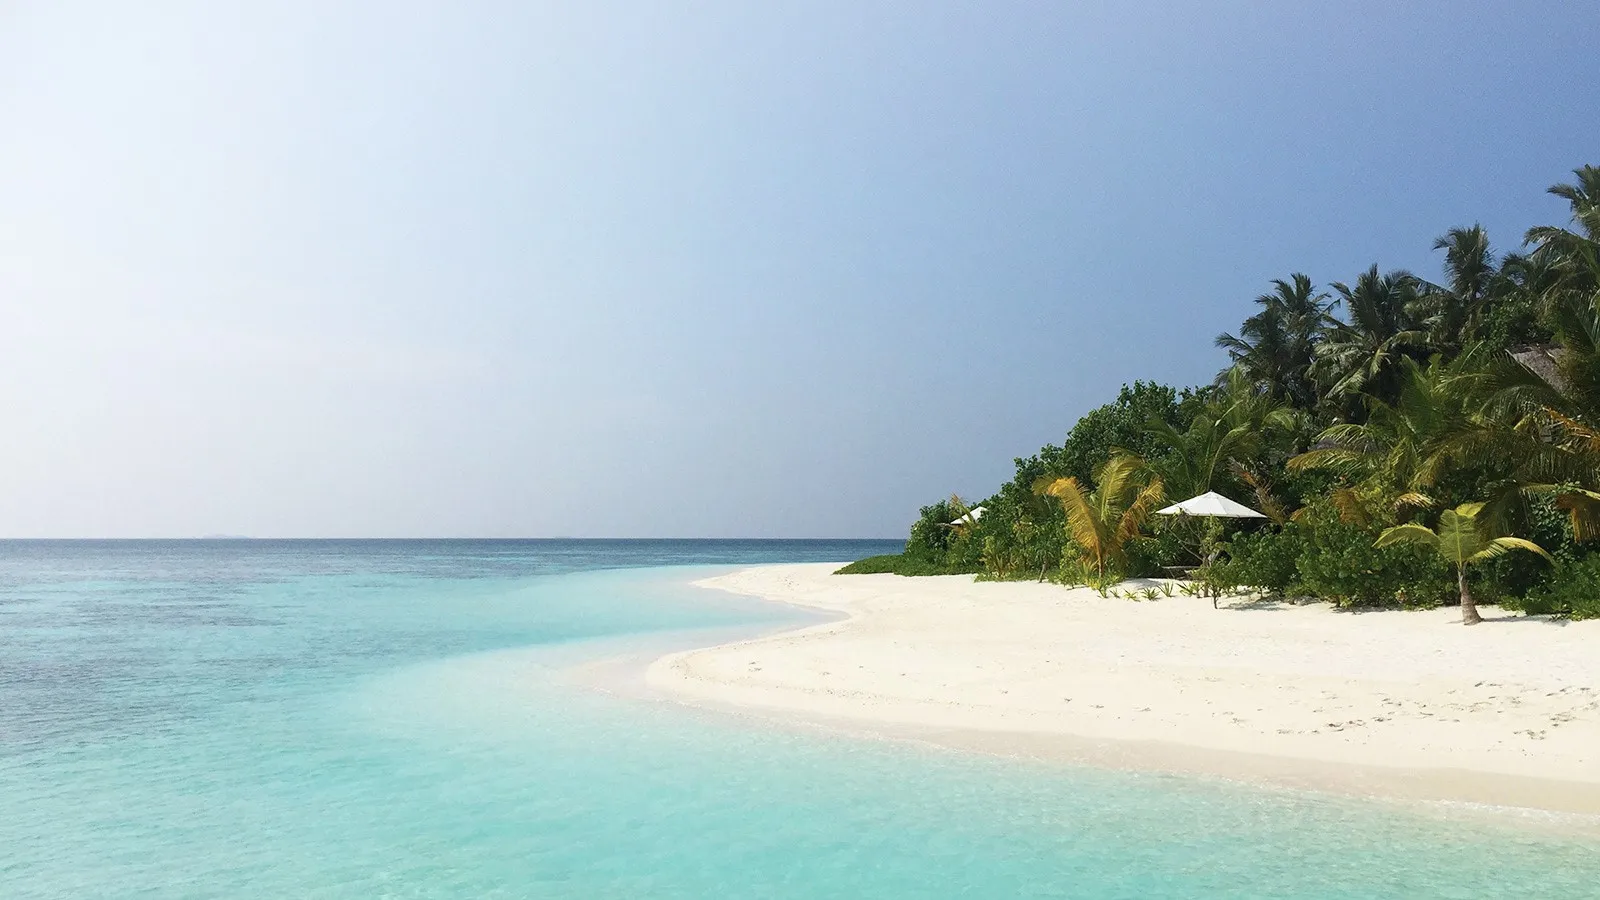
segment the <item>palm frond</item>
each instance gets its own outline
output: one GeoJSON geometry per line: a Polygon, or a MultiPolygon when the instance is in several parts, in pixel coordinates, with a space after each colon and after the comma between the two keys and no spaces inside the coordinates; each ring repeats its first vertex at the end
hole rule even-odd
{"type": "Polygon", "coordinates": [[[1557,565],[1556,560],[1538,544],[1526,539],[1514,537],[1500,537],[1490,540],[1484,548],[1470,558],[1476,561],[1492,559],[1501,556],[1514,550],[1520,550],[1534,553],[1543,558],[1552,565],[1557,565]]]}
{"type": "Polygon", "coordinates": [[[1407,492],[1396,498],[1395,503],[1397,508],[1425,509],[1433,507],[1436,503],[1435,499],[1425,494],[1418,492],[1407,492]]]}
{"type": "Polygon", "coordinates": [[[1117,534],[1120,543],[1138,536],[1146,519],[1163,501],[1165,497],[1164,485],[1158,477],[1150,481],[1139,491],[1134,500],[1120,518],[1117,534]]]}
{"type": "Polygon", "coordinates": [[[1384,547],[1399,543],[1415,543],[1435,548],[1439,547],[1439,536],[1433,530],[1419,524],[1409,523],[1389,527],[1380,535],[1374,546],[1379,547],[1384,547]]]}
{"type": "Polygon", "coordinates": [[[1565,488],[1560,486],[1535,486],[1535,488],[1550,488],[1552,492],[1557,492],[1556,505],[1560,508],[1568,511],[1574,539],[1579,542],[1586,542],[1600,535],[1600,493],[1582,489],[1565,488]]]}
{"type": "Polygon", "coordinates": [[[1358,492],[1348,487],[1341,487],[1333,490],[1329,496],[1339,515],[1340,520],[1346,523],[1364,526],[1368,523],[1369,517],[1364,503],[1358,492]]]}

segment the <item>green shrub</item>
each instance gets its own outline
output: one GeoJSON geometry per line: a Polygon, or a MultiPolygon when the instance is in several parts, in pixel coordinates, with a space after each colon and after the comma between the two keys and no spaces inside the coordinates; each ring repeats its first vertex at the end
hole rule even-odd
{"type": "Polygon", "coordinates": [[[957,574],[969,574],[977,570],[955,568],[925,559],[905,554],[890,554],[870,557],[849,564],[837,570],[834,574],[841,575],[884,574],[896,574],[904,576],[927,576],[957,574]]]}
{"type": "Polygon", "coordinates": [[[949,523],[961,518],[971,506],[953,497],[922,508],[918,519],[913,525],[902,555],[908,561],[895,564],[897,574],[917,575],[975,573],[983,569],[984,534],[980,533],[984,523],[980,520],[976,529],[968,526],[952,527],[949,523]]]}
{"type": "Polygon", "coordinates": [[[1012,580],[1044,580],[1051,564],[1059,557],[1059,552],[1043,555],[1050,547],[1040,547],[1038,541],[1028,542],[1029,535],[1024,532],[1037,529],[1015,528],[1014,532],[1023,532],[1022,540],[1006,541],[1004,534],[987,534],[983,539],[982,567],[983,573],[979,580],[1005,581],[1012,580]]]}
{"type": "Polygon", "coordinates": [[[1184,554],[1179,533],[1171,529],[1164,529],[1151,536],[1142,536],[1131,539],[1124,548],[1127,558],[1125,577],[1160,577],[1166,575],[1165,567],[1177,565],[1184,554]]]}
{"type": "Polygon", "coordinates": [[[1050,572],[1049,579],[1055,583],[1073,587],[1089,585],[1092,574],[1085,565],[1082,559],[1082,550],[1071,540],[1064,543],[1058,566],[1050,572]]]}
{"type": "Polygon", "coordinates": [[[1565,614],[1574,619],[1600,618],[1600,555],[1591,555],[1575,563],[1555,569],[1547,583],[1531,591],[1523,598],[1506,598],[1502,604],[1507,608],[1519,609],[1530,614],[1565,614]]]}
{"type": "Polygon", "coordinates": [[[952,542],[958,535],[947,523],[956,520],[960,513],[949,500],[941,500],[936,503],[921,508],[918,520],[913,523],[904,552],[905,556],[929,561],[942,560],[949,551],[952,542]]]}
{"type": "MultiPolygon", "coordinates": [[[[1499,598],[1497,604],[1507,610],[1522,612],[1528,615],[1564,615],[1570,612],[1567,606],[1553,597],[1547,588],[1531,592],[1524,596],[1507,595],[1499,598]]],[[[1475,600],[1477,593],[1475,588],[1475,600]]]]}
{"type": "Polygon", "coordinates": [[[1053,520],[1044,514],[1059,508],[1036,497],[1029,497],[1039,502],[1026,509],[1019,509],[1007,498],[998,496],[985,502],[986,512],[972,535],[981,539],[983,569],[992,580],[1044,579],[1051,568],[1058,564],[1065,535],[1064,522],[1053,520]]]}
{"type": "Polygon", "coordinates": [[[1306,593],[1332,602],[1341,607],[1398,605],[1405,608],[1426,608],[1438,605],[1455,594],[1455,581],[1452,569],[1436,552],[1414,545],[1398,544],[1380,548],[1374,546],[1377,535],[1369,529],[1337,521],[1320,523],[1311,533],[1296,562],[1300,583],[1306,593]]]}
{"type": "Polygon", "coordinates": [[[954,535],[949,543],[948,549],[937,565],[949,573],[977,573],[984,569],[984,541],[982,536],[973,531],[968,530],[954,535]]]}
{"type": "Polygon", "coordinates": [[[1521,608],[1521,599],[1550,581],[1559,570],[1584,558],[1589,550],[1574,541],[1569,513],[1557,506],[1553,497],[1546,495],[1530,499],[1520,520],[1514,522],[1515,534],[1525,537],[1542,547],[1558,562],[1556,567],[1537,555],[1526,553],[1509,553],[1475,566],[1477,577],[1473,589],[1475,597],[1482,594],[1484,599],[1479,602],[1495,602],[1506,608],[1521,608]]]}
{"type": "Polygon", "coordinates": [[[1303,529],[1292,523],[1281,529],[1266,528],[1253,532],[1241,533],[1225,546],[1226,557],[1211,567],[1208,574],[1220,587],[1251,587],[1276,595],[1284,596],[1304,593],[1299,570],[1299,559],[1309,548],[1303,529]]]}
{"type": "Polygon", "coordinates": [[[903,554],[889,554],[868,557],[849,564],[837,570],[834,574],[838,575],[895,573],[905,561],[903,554]]]}

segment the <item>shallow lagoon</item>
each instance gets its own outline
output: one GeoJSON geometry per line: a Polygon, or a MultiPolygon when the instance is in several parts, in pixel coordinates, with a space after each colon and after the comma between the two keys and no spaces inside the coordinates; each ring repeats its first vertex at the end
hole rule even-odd
{"type": "Polygon", "coordinates": [[[880,545],[807,542],[13,542],[0,545],[0,897],[568,897],[839,896],[1304,897],[1600,897],[1600,855],[1591,843],[1372,804],[1189,779],[1044,766],[799,729],[779,729],[601,691],[568,675],[574,666],[620,653],[805,620],[804,613],[685,587],[706,566],[845,558],[883,551],[880,545]]]}

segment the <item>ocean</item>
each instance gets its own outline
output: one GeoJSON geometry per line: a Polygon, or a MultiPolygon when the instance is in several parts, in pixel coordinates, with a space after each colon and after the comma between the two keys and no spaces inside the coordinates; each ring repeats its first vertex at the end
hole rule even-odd
{"type": "Polygon", "coordinates": [[[896,549],[895,543],[832,541],[239,541],[0,541],[0,898],[744,898],[748,897],[1401,898],[1600,897],[1600,846],[1547,828],[1517,828],[1472,816],[1173,776],[1105,771],[975,755],[712,713],[608,688],[585,674],[600,660],[635,657],[815,620],[806,612],[689,587],[688,580],[752,563],[845,560],[896,549]]]}

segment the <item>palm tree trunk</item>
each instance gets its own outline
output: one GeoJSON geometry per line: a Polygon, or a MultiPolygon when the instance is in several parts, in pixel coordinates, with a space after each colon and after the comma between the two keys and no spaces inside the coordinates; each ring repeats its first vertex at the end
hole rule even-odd
{"type": "Polygon", "coordinates": [[[1470,592],[1465,566],[1458,566],[1458,579],[1462,617],[1462,624],[1467,625],[1474,625],[1482,621],[1470,592]]]}

